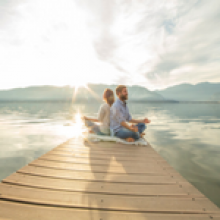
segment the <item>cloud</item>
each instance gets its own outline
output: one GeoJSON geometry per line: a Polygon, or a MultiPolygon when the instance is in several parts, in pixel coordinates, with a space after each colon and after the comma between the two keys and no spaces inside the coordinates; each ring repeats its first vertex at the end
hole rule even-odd
{"type": "Polygon", "coordinates": [[[114,82],[121,73],[110,64],[99,59],[94,50],[91,40],[90,33],[86,24],[85,17],[85,13],[77,7],[74,1],[70,0],[66,0],[64,4],[57,0],[30,0],[20,4],[6,4],[2,10],[4,11],[11,10],[15,12],[8,16],[4,16],[4,21],[1,30],[3,36],[0,40],[1,79],[0,82],[0,88],[4,88],[23,87],[31,85],[43,85],[47,84],[52,85],[78,85],[89,82],[96,83],[114,82]],[[18,14],[22,16],[14,18],[15,14],[18,14]]]}
{"type": "Polygon", "coordinates": [[[103,83],[122,83],[143,85],[151,89],[156,89],[184,82],[195,83],[202,81],[220,81],[219,71],[220,67],[219,58],[220,33],[218,29],[220,22],[220,1],[190,0],[157,0],[153,1],[147,0],[136,1],[128,0],[66,0],[64,4],[57,0],[19,1],[13,0],[0,2],[0,57],[3,62],[3,69],[5,73],[7,82],[2,84],[10,86],[38,84],[55,84],[60,85],[67,84],[71,81],[81,81],[103,83]],[[11,81],[7,76],[15,77],[17,83],[11,81]]]}
{"type": "MultiPolygon", "coordinates": [[[[164,46],[164,50],[159,53],[160,57],[150,73],[157,74],[162,78],[169,77],[172,83],[177,83],[172,81],[172,72],[176,70],[176,76],[173,80],[181,82],[181,79],[193,83],[199,82],[204,76],[204,74],[209,75],[209,80],[220,80],[216,77],[215,72],[212,71],[213,67],[220,69],[220,66],[218,61],[220,57],[218,51],[220,40],[220,34],[217,30],[220,23],[220,16],[218,16],[220,9],[220,3],[216,1],[209,2],[203,1],[197,1],[190,9],[183,14],[177,11],[178,17],[176,21],[176,29],[173,33],[174,41],[171,46],[166,42],[169,41],[169,36],[166,35],[163,42],[164,46]],[[177,69],[181,69],[191,67],[189,72],[180,72],[179,75],[177,69]],[[206,68],[207,72],[199,71],[202,68],[206,68]],[[188,80],[184,75],[188,75],[188,80]]],[[[146,76],[149,75],[147,71],[146,76]]]]}
{"type": "Polygon", "coordinates": [[[17,7],[18,6],[24,2],[23,0],[19,1],[19,2],[15,0],[1,0],[0,5],[0,26],[1,28],[8,24],[9,22],[14,20],[14,18],[21,16],[16,9],[17,7]]]}
{"type": "Polygon", "coordinates": [[[83,1],[82,7],[89,11],[88,16],[89,24],[95,24],[90,26],[91,31],[95,34],[94,46],[100,58],[101,59],[111,63],[127,72],[133,74],[134,78],[144,74],[147,80],[156,87],[162,87],[187,81],[191,83],[196,83],[205,78],[210,81],[219,81],[220,77],[216,77],[216,72],[212,68],[220,70],[219,57],[220,32],[217,31],[220,24],[220,1],[190,0],[177,0],[165,1],[157,0],[153,2],[148,0],[142,1],[106,1],[96,0],[92,7],[90,1],[83,1]],[[202,66],[208,72],[200,71],[202,66]]]}
{"type": "Polygon", "coordinates": [[[3,0],[1,1],[0,2],[0,42],[2,42],[14,45],[18,45],[22,43],[22,39],[21,39],[16,35],[14,35],[13,28],[16,24],[18,19],[19,19],[23,16],[22,15],[17,9],[22,6],[25,2],[25,0],[18,1],[14,0],[3,0]]]}

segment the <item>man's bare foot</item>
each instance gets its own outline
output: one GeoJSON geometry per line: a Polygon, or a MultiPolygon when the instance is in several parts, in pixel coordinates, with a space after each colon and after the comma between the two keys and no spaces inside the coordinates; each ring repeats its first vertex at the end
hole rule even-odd
{"type": "Polygon", "coordinates": [[[132,138],[126,138],[125,140],[128,142],[133,142],[136,141],[132,138]]]}
{"type": "Polygon", "coordinates": [[[94,133],[94,131],[90,130],[89,129],[89,133],[94,133]]]}

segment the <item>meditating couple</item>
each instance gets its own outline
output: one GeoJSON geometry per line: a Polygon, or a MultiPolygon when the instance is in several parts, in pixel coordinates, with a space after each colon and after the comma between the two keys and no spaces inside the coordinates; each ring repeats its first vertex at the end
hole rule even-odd
{"type": "Polygon", "coordinates": [[[85,124],[90,130],[90,132],[100,135],[108,135],[115,136],[119,138],[124,139],[129,142],[133,142],[137,140],[145,134],[144,131],[146,128],[146,124],[151,122],[146,118],[142,120],[137,120],[132,118],[129,112],[128,106],[127,105],[126,100],[128,100],[128,92],[126,86],[122,85],[118,85],[116,89],[116,94],[118,98],[115,102],[114,95],[113,91],[109,89],[105,89],[103,96],[105,103],[101,105],[99,110],[97,119],[91,118],[84,116],[85,124]],[[100,122],[100,125],[99,125],[94,122],[100,122]],[[127,123],[136,123],[130,125],[127,123]]]}

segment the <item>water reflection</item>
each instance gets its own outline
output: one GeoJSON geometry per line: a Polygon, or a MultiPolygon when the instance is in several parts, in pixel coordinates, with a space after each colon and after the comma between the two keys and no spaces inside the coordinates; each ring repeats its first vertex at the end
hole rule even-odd
{"type": "MultiPolygon", "coordinates": [[[[158,152],[176,169],[188,180],[193,184],[208,197],[220,207],[220,177],[219,173],[220,169],[220,121],[220,105],[196,104],[167,104],[165,105],[157,106],[151,113],[154,119],[147,133],[147,138],[158,152]]],[[[151,106],[142,107],[146,109],[151,106]]]]}
{"type": "MultiPolygon", "coordinates": [[[[133,117],[138,118],[149,117],[152,121],[147,130],[146,137],[155,149],[176,169],[187,179],[195,185],[195,186],[220,207],[220,177],[219,173],[220,169],[220,105],[216,104],[197,104],[147,103],[143,104],[131,103],[129,105],[133,117]]],[[[48,151],[52,148],[72,137],[80,137],[83,133],[85,129],[81,120],[81,114],[89,115],[96,117],[99,105],[74,104],[63,102],[18,102],[16,103],[6,102],[0,104],[0,179],[4,178],[10,174],[48,151]]]]}

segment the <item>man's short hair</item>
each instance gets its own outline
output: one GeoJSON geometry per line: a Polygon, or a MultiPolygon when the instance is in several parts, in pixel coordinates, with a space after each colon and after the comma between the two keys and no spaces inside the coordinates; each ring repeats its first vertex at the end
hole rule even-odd
{"type": "Polygon", "coordinates": [[[122,92],[123,89],[127,87],[124,85],[118,85],[116,88],[116,93],[117,95],[122,92]]]}

